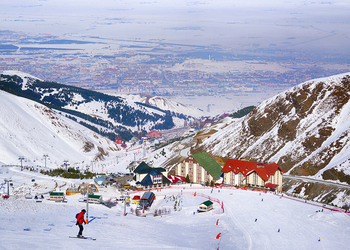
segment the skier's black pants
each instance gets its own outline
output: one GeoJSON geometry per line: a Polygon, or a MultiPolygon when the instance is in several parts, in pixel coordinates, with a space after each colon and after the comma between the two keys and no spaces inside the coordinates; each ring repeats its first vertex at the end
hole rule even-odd
{"type": "Polygon", "coordinates": [[[82,235],[83,229],[83,225],[82,224],[78,224],[79,228],[79,232],[78,235],[82,235]]]}

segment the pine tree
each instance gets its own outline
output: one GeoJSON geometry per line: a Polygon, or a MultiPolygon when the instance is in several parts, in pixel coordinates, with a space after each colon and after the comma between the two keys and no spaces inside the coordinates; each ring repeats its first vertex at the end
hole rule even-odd
{"type": "Polygon", "coordinates": [[[186,183],[190,183],[190,179],[188,173],[186,176],[186,183]]]}

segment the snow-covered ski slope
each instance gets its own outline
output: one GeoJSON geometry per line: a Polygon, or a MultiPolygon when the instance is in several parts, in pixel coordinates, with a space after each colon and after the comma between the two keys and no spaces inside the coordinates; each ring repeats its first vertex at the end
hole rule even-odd
{"type": "Polygon", "coordinates": [[[106,152],[111,154],[120,150],[117,145],[108,139],[99,135],[74,121],[68,118],[63,114],[38,103],[30,100],[12,95],[0,90],[0,141],[0,163],[11,165],[19,164],[18,157],[22,155],[26,159],[24,165],[34,166],[39,165],[43,166],[45,164],[42,159],[44,154],[50,155],[48,163],[52,168],[55,164],[57,168],[66,159],[72,163],[76,163],[89,162],[100,154],[98,147],[103,148],[106,152]]]}
{"type": "MultiPolygon", "coordinates": [[[[221,189],[202,188],[198,185],[181,185],[159,191],[154,190],[156,198],[150,210],[138,217],[131,213],[131,208],[136,209],[134,204],[126,208],[127,215],[123,216],[125,207],[120,203],[111,208],[96,204],[89,204],[89,215],[90,223],[84,226],[83,235],[93,237],[96,241],[80,240],[68,238],[78,233],[78,228],[75,224],[75,214],[87,205],[78,201],[81,195],[67,196],[68,203],[58,203],[47,200],[48,194],[41,203],[23,198],[26,188],[32,187],[32,192],[42,193],[50,190],[56,181],[63,191],[68,185],[79,182],[79,180],[54,179],[27,171],[16,171],[12,168],[1,168],[0,179],[12,177],[18,196],[12,196],[7,200],[0,199],[0,249],[187,249],[332,249],[347,249],[350,243],[350,226],[350,216],[344,213],[327,209],[321,207],[314,204],[293,200],[270,193],[225,188],[221,189]],[[219,203],[214,202],[214,208],[211,212],[199,213],[194,213],[200,203],[204,202],[209,196],[225,205],[223,214],[219,203]],[[160,216],[154,216],[154,210],[164,210],[160,216]],[[18,191],[20,182],[22,193],[18,191]],[[35,178],[35,182],[31,182],[31,178],[35,178]],[[34,187],[36,182],[39,187],[34,187]],[[216,239],[221,232],[220,238],[216,239]]],[[[121,195],[112,188],[104,188],[99,191],[105,201],[121,195]]],[[[141,196],[143,192],[129,194],[141,196]]]]}

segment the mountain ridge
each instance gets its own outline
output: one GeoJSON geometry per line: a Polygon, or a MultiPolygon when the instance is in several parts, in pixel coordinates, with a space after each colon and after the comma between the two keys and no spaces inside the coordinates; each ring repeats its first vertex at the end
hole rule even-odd
{"type": "Polygon", "coordinates": [[[101,134],[106,136],[113,140],[116,135],[121,135],[124,139],[129,140],[134,132],[143,131],[149,131],[153,129],[167,129],[178,126],[182,126],[186,122],[196,119],[186,114],[181,114],[162,109],[158,107],[142,103],[132,102],[121,96],[115,96],[71,86],[61,84],[57,83],[44,81],[25,73],[16,71],[5,71],[0,74],[0,89],[21,96],[37,101],[50,107],[70,114],[82,124],[88,124],[101,134]]]}
{"type": "Polygon", "coordinates": [[[196,137],[203,136],[198,141],[197,145],[192,148],[192,152],[198,152],[205,149],[224,161],[229,158],[244,159],[260,162],[275,162],[289,174],[314,176],[316,178],[330,179],[331,174],[324,174],[330,171],[334,174],[350,175],[350,117],[350,104],[349,100],[350,92],[350,72],[339,75],[307,81],[283,92],[263,102],[245,117],[237,119],[226,118],[220,122],[206,128],[196,137]]]}

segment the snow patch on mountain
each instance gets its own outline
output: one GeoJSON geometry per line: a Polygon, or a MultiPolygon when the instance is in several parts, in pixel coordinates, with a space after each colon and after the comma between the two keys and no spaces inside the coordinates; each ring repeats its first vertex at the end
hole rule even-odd
{"type": "Polygon", "coordinates": [[[156,107],[162,110],[164,110],[180,114],[182,114],[196,118],[200,118],[203,117],[208,116],[208,114],[197,108],[179,103],[170,100],[162,97],[156,96],[142,95],[120,94],[114,96],[119,96],[126,99],[129,102],[138,102],[148,104],[156,107]]]}

